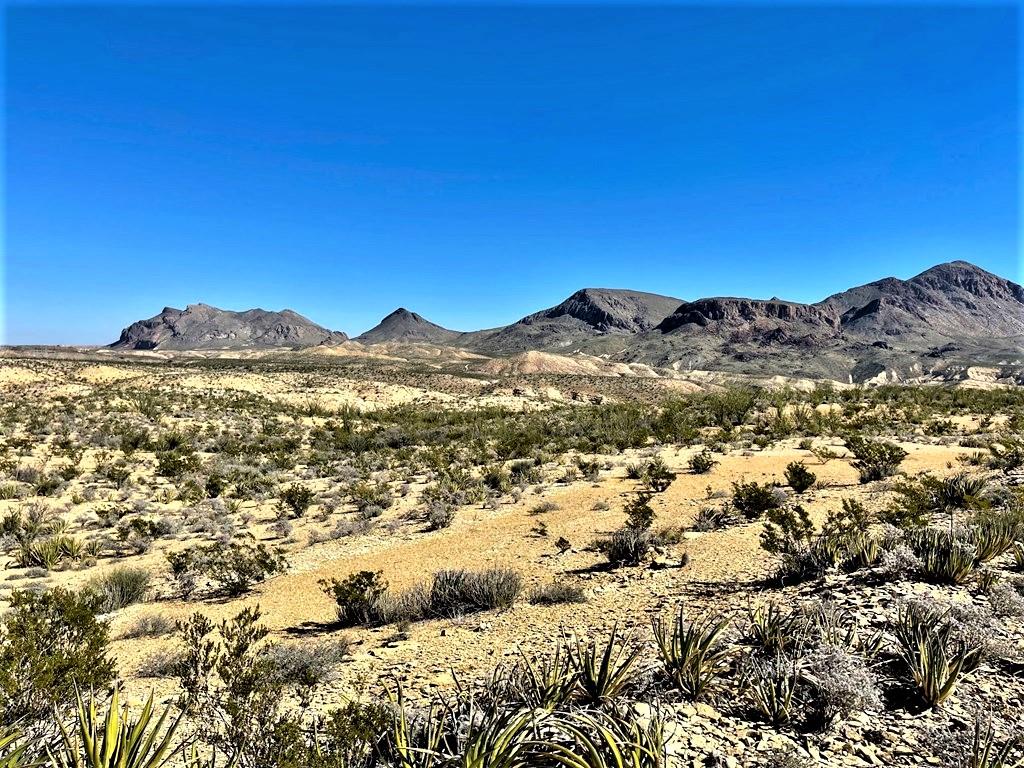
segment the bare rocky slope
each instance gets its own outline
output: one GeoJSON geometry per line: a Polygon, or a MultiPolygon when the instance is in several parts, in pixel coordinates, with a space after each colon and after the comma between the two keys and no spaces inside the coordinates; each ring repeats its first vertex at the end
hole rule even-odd
{"type": "Polygon", "coordinates": [[[191,350],[206,349],[275,348],[300,348],[344,341],[348,338],[344,333],[327,329],[288,309],[277,312],[255,309],[239,312],[224,310],[204,304],[192,304],[183,310],[167,307],[159,314],[152,318],[135,322],[123,330],[118,340],[109,346],[114,349],[155,350],[162,349],[191,350]]]}
{"type": "Polygon", "coordinates": [[[358,336],[355,340],[363,343],[372,344],[391,342],[399,342],[449,344],[461,336],[461,332],[449,330],[429,321],[418,314],[403,308],[399,308],[386,317],[375,327],[358,336]]]}

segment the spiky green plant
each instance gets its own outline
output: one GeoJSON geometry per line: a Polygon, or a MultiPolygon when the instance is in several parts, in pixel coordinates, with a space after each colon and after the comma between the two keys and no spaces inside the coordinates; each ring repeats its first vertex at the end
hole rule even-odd
{"type": "Polygon", "coordinates": [[[88,704],[77,694],[77,716],[73,736],[62,722],[58,721],[63,741],[62,747],[55,753],[51,753],[51,760],[62,768],[159,768],[169,763],[178,750],[172,746],[183,712],[168,723],[171,709],[168,705],[157,718],[151,693],[137,719],[131,720],[129,705],[120,706],[119,691],[115,688],[105,714],[99,711],[95,697],[90,697],[88,704]]]}
{"type": "Polygon", "coordinates": [[[614,625],[602,650],[596,638],[585,646],[578,638],[570,649],[570,657],[576,673],[582,697],[585,703],[599,707],[607,705],[619,697],[629,680],[630,671],[640,655],[641,648],[628,649],[626,643],[619,643],[618,626],[614,625]]]}
{"type": "Polygon", "coordinates": [[[471,713],[468,719],[471,724],[470,734],[462,751],[451,763],[452,768],[528,768],[534,764],[531,760],[532,735],[535,716],[530,709],[510,712],[497,716],[478,718],[471,713]]]}
{"type": "Polygon", "coordinates": [[[646,723],[639,722],[637,718],[628,714],[609,715],[611,714],[567,713],[553,716],[546,724],[554,728],[556,732],[569,737],[570,743],[549,739],[538,743],[538,752],[556,765],[566,768],[663,768],[667,765],[666,742],[663,720],[658,715],[646,723]]]}
{"type": "Polygon", "coordinates": [[[529,706],[547,711],[552,711],[571,699],[578,688],[578,673],[575,668],[570,653],[563,642],[556,643],[554,655],[535,662],[523,653],[521,662],[512,670],[511,682],[518,696],[529,706]]]}
{"type": "Polygon", "coordinates": [[[411,718],[407,709],[402,688],[399,684],[395,695],[387,693],[394,710],[391,732],[391,745],[400,768],[433,768],[444,765],[443,755],[440,750],[444,736],[443,714],[433,702],[426,713],[418,721],[411,718]]]}
{"type": "Polygon", "coordinates": [[[952,636],[952,626],[941,613],[912,605],[901,607],[894,630],[899,646],[900,654],[908,667],[922,699],[929,708],[939,706],[952,694],[959,679],[965,672],[975,666],[980,649],[969,647],[961,641],[954,644],[952,636]]]}
{"type": "Polygon", "coordinates": [[[800,671],[796,659],[789,659],[778,653],[774,659],[763,661],[752,656],[749,660],[748,681],[749,688],[757,708],[770,723],[777,726],[787,723],[792,719],[794,698],[800,679],[800,671]]]}
{"type": "Polygon", "coordinates": [[[1010,740],[1000,744],[996,742],[996,735],[991,720],[983,723],[980,717],[975,719],[971,746],[964,768],[1010,768],[1021,764],[1017,762],[1011,762],[1013,750],[1017,745],[1016,740],[1010,740]]]}
{"type": "Polygon", "coordinates": [[[680,606],[678,613],[670,624],[659,617],[652,624],[662,663],[671,680],[681,691],[694,700],[702,698],[707,692],[714,680],[725,669],[731,650],[721,640],[722,635],[731,623],[729,619],[712,616],[700,622],[691,623],[686,620],[683,607],[680,606]]]}
{"type": "Polygon", "coordinates": [[[0,729],[0,768],[34,768],[41,764],[37,761],[32,760],[27,753],[28,744],[24,743],[18,744],[21,735],[16,729],[0,729]]]}
{"type": "Polygon", "coordinates": [[[806,624],[798,611],[786,611],[776,601],[758,606],[749,613],[749,628],[747,633],[749,640],[768,654],[786,651],[799,643],[806,632],[806,624]]]}

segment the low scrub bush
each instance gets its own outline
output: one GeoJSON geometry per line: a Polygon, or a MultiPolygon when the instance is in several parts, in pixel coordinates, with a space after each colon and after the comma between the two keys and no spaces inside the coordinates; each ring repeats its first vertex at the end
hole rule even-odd
{"type": "Polygon", "coordinates": [[[173,576],[184,594],[190,595],[200,586],[199,582],[205,579],[209,585],[210,592],[215,595],[237,596],[246,593],[256,584],[287,570],[287,561],[282,553],[263,544],[254,545],[234,543],[224,544],[217,543],[168,554],[167,559],[173,576]]]}
{"type": "Polygon", "coordinates": [[[783,498],[777,493],[777,489],[768,485],[762,485],[754,481],[747,483],[743,482],[733,483],[732,506],[749,521],[760,517],[770,510],[775,510],[781,508],[783,504],[783,498]]]}
{"type": "Polygon", "coordinates": [[[144,601],[147,597],[151,587],[151,575],[146,569],[135,567],[121,566],[90,582],[88,589],[95,593],[99,598],[99,609],[104,613],[115,611],[136,603],[144,601]]]}
{"type": "Polygon", "coordinates": [[[846,447],[856,459],[850,464],[858,471],[860,482],[864,483],[884,479],[893,475],[898,471],[900,465],[908,454],[904,449],[895,444],[879,440],[870,440],[858,435],[854,435],[846,438],[846,447]]]}

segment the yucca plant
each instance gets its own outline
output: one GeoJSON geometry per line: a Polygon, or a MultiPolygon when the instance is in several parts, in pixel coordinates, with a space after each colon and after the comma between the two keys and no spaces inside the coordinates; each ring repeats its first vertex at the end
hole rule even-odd
{"type": "Polygon", "coordinates": [[[723,671],[732,651],[722,643],[721,636],[731,623],[728,618],[709,617],[701,622],[691,623],[686,620],[682,605],[678,613],[671,623],[667,623],[659,617],[654,620],[652,626],[662,662],[667,673],[677,687],[690,698],[697,700],[704,696],[717,676],[723,671]]]}
{"type": "Polygon", "coordinates": [[[98,710],[94,695],[87,704],[77,692],[77,716],[73,736],[62,721],[58,721],[64,745],[55,753],[51,753],[51,761],[62,768],[158,768],[169,763],[179,749],[171,747],[183,713],[168,723],[171,710],[169,705],[157,718],[154,707],[153,694],[149,696],[138,718],[132,721],[128,705],[120,706],[119,691],[115,687],[105,715],[98,710]]]}
{"type": "Polygon", "coordinates": [[[954,534],[943,530],[931,529],[922,529],[906,533],[908,543],[921,561],[923,574],[928,578],[939,583],[964,584],[970,579],[976,565],[976,550],[969,543],[961,540],[954,534]]]}
{"type": "Polygon", "coordinates": [[[538,743],[537,749],[540,754],[556,765],[566,768],[663,768],[667,765],[666,742],[663,719],[655,717],[645,724],[638,722],[637,718],[626,714],[602,715],[583,713],[567,713],[554,716],[547,723],[558,733],[569,737],[570,743],[566,744],[559,740],[547,739],[538,743]]]}
{"type": "Polygon", "coordinates": [[[570,657],[576,673],[582,699],[587,704],[599,707],[605,706],[619,697],[629,680],[630,673],[641,652],[640,648],[628,649],[626,643],[619,643],[618,626],[614,625],[602,651],[596,639],[584,646],[578,638],[570,650],[570,657]]]}
{"type": "Polygon", "coordinates": [[[969,647],[960,640],[953,648],[952,626],[940,612],[912,605],[901,607],[894,632],[900,647],[900,654],[908,666],[923,701],[930,708],[941,705],[952,693],[961,675],[976,665],[981,649],[969,647]]]}
{"type": "Polygon", "coordinates": [[[1024,570],[1024,544],[1018,543],[1013,547],[1013,554],[1015,567],[1019,570],[1024,570]]]}

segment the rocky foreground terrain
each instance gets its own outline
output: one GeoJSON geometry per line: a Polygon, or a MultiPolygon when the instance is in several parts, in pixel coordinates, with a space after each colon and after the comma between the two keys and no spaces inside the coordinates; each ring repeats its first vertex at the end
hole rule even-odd
{"type": "Polygon", "coordinates": [[[473,367],[512,360],[467,352],[437,357],[433,346],[345,343],[302,353],[240,355],[80,352],[75,360],[24,350],[0,359],[0,514],[6,578],[0,591],[0,720],[26,761],[62,744],[57,721],[75,728],[75,686],[105,711],[113,684],[135,714],[150,693],[177,718],[167,747],[195,750],[189,765],[306,766],[936,766],[997,768],[1020,762],[1024,679],[1024,394],[1012,385],[855,386],[776,378],[652,374],[560,371],[473,367]]]}

